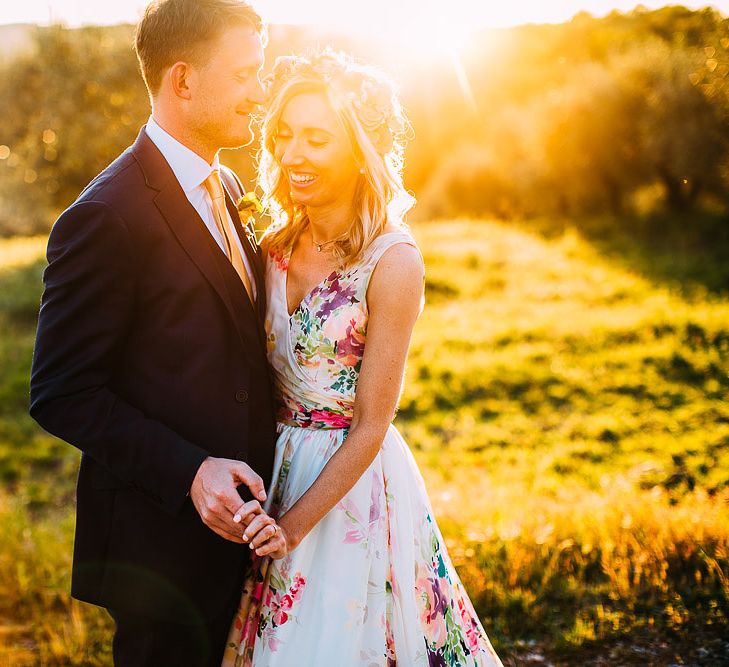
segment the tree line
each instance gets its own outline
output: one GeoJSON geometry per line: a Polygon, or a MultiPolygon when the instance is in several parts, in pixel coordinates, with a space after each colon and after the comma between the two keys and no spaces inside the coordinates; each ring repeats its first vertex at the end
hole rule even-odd
{"type": "MultiPolygon", "coordinates": [[[[269,65],[277,54],[305,50],[312,42],[347,49],[394,72],[416,136],[407,153],[406,182],[419,199],[418,217],[464,214],[509,217],[553,215],[579,216],[605,211],[615,215],[661,209],[683,215],[701,209],[715,211],[724,222],[729,205],[729,20],[713,9],[693,11],[680,6],[650,11],[639,9],[598,19],[584,13],[561,25],[528,25],[510,29],[481,31],[455,56],[426,57],[407,68],[387,57],[375,41],[321,33],[303,27],[273,26],[267,56],[269,65]]],[[[132,49],[133,26],[69,28],[57,26],[33,28],[33,46],[2,61],[0,70],[0,233],[7,235],[43,232],[95,174],[132,142],[150,109],[132,49]]],[[[254,173],[250,152],[238,151],[223,156],[251,184],[254,173]]]]}

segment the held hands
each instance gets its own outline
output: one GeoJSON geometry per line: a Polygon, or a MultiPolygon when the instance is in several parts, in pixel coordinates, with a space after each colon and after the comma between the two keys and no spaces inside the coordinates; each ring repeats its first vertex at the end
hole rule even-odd
{"type": "MultiPolygon", "coordinates": [[[[260,513],[252,518],[242,534],[242,540],[249,544],[250,549],[254,550],[257,556],[269,556],[273,559],[281,559],[293,550],[298,543],[284,526],[276,523],[276,521],[265,513],[260,513]]],[[[242,522],[247,506],[256,501],[243,505],[233,518],[234,522],[242,522]]]]}
{"type": "Polygon", "coordinates": [[[244,543],[238,523],[242,521],[247,526],[256,515],[264,514],[259,502],[265,500],[266,496],[263,481],[248,465],[240,461],[221,458],[207,457],[200,466],[194,479],[190,491],[190,497],[203,522],[217,534],[226,539],[240,544],[244,543]],[[257,500],[253,500],[241,506],[241,498],[236,489],[241,484],[245,484],[257,500]],[[235,513],[241,514],[237,523],[232,520],[235,513]]]}
{"type": "Polygon", "coordinates": [[[268,555],[275,559],[283,558],[298,544],[289,531],[264,512],[260,504],[266,497],[263,481],[247,464],[236,460],[208,457],[200,466],[191,486],[190,497],[203,522],[213,531],[225,539],[240,544],[248,544],[258,556],[268,555]],[[236,487],[243,483],[249,488],[255,499],[243,504],[236,487]]]}

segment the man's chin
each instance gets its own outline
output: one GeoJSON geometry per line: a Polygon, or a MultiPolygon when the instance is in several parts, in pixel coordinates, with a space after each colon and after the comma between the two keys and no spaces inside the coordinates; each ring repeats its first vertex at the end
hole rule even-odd
{"type": "Polygon", "coordinates": [[[251,145],[255,137],[254,133],[248,125],[242,132],[236,135],[231,135],[226,137],[221,148],[234,149],[244,148],[251,145]]]}

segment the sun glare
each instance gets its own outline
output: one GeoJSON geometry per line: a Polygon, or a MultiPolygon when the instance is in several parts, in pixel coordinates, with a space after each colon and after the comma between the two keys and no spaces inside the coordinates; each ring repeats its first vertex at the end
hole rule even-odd
{"type": "Polygon", "coordinates": [[[472,110],[476,111],[476,103],[467,74],[462,62],[462,53],[470,40],[473,29],[464,24],[446,20],[445,16],[442,20],[420,20],[410,25],[404,33],[401,45],[403,53],[407,55],[407,59],[422,62],[435,61],[442,65],[448,62],[451,67],[465,101],[472,110]]]}
{"type": "Polygon", "coordinates": [[[425,17],[421,16],[415,20],[402,26],[399,30],[402,48],[414,57],[450,57],[454,54],[458,54],[469,40],[474,28],[466,24],[454,21],[452,17],[440,16],[425,17]]]}
{"type": "Polygon", "coordinates": [[[366,38],[374,38],[389,55],[389,61],[398,63],[399,67],[391,68],[410,72],[427,71],[429,67],[449,68],[457,81],[466,102],[472,109],[476,109],[474,97],[468,77],[462,62],[462,56],[469,44],[478,26],[461,19],[456,15],[425,5],[416,12],[393,12],[374,30],[369,26],[361,24],[350,28],[366,38]]]}

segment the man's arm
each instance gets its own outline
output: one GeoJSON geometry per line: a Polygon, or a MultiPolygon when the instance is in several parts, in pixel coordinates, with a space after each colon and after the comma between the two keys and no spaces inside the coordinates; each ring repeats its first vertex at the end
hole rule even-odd
{"type": "Polygon", "coordinates": [[[139,410],[122,399],[109,388],[116,364],[121,363],[120,350],[132,323],[134,305],[135,259],[128,231],[123,221],[104,202],[80,202],[65,212],[54,225],[48,244],[48,266],[44,275],[45,290],[42,299],[31,376],[31,414],[46,430],[80,448],[120,480],[133,486],[156,501],[169,513],[180,511],[200,465],[208,456],[208,452],[186,440],[160,422],[148,418],[139,410]]]}

